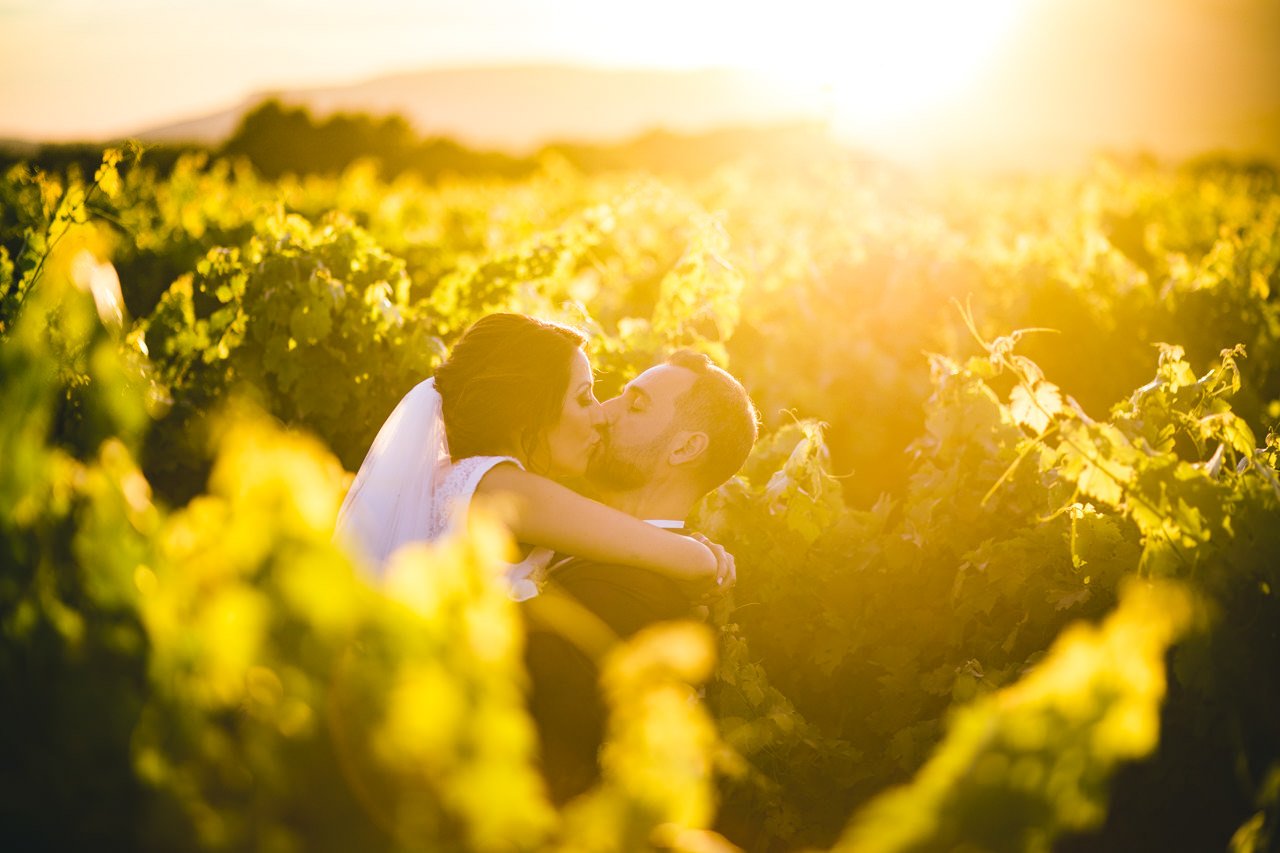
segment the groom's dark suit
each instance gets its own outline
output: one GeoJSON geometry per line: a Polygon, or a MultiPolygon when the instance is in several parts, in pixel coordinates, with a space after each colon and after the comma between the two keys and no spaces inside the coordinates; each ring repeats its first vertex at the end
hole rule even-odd
{"type": "Polygon", "coordinates": [[[603,620],[622,638],[629,637],[648,625],[667,620],[686,618],[691,615],[693,605],[688,597],[671,578],[646,570],[622,565],[601,563],[578,558],[571,558],[553,569],[549,579],[555,587],[568,593],[603,620]]]}
{"type": "MultiPolygon", "coordinates": [[[[598,775],[596,755],[603,740],[606,712],[597,688],[598,668],[591,655],[568,637],[573,634],[538,612],[548,602],[535,599],[522,605],[527,627],[526,662],[532,682],[530,706],[542,743],[543,767],[554,800],[560,803],[585,790],[598,775]]],[[[643,569],[572,558],[553,569],[543,599],[563,594],[595,615],[619,638],[626,639],[651,623],[691,617],[694,604],[672,579],[643,569]]]]}

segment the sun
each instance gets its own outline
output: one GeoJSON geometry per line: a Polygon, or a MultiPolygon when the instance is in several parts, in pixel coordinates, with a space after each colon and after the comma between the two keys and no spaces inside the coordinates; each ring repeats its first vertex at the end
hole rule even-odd
{"type": "Polygon", "coordinates": [[[976,84],[999,50],[1006,45],[1027,8],[1038,0],[857,0],[842,3],[829,0],[791,0],[784,15],[759,42],[770,45],[767,55],[753,54],[746,63],[797,90],[818,91],[834,123],[852,129],[871,129],[927,112],[976,84]]]}

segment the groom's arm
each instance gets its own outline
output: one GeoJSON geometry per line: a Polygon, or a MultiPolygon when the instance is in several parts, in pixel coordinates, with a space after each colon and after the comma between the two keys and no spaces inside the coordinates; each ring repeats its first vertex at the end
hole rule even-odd
{"type": "Polygon", "coordinates": [[[629,637],[645,626],[659,622],[693,617],[693,601],[680,585],[668,577],[640,568],[581,560],[571,560],[551,572],[550,583],[567,593],[606,623],[620,637],[629,637]]]}

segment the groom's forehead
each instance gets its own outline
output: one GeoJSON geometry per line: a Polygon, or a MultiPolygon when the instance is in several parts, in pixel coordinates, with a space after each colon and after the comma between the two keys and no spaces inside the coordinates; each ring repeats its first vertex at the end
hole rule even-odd
{"type": "Polygon", "coordinates": [[[696,374],[683,367],[667,364],[662,364],[649,368],[625,385],[624,391],[644,395],[656,400],[673,400],[691,387],[696,379],[696,374]]]}

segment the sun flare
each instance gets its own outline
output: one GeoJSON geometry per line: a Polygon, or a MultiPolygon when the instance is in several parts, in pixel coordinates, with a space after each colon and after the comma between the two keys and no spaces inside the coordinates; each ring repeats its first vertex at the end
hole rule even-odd
{"type": "Polygon", "coordinates": [[[1005,46],[1026,9],[1037,0],[973,0],[964,4],[949,0],[903,0],[839,4],[817,0],[801,0],[788,13],[789,23],[773,36],[774,52],[750,60],[754,67],[799,90],[818,91],[834,123],[852,128],[871,128],[924,112],[975,85],[1001,48],[1005,46]]]}

